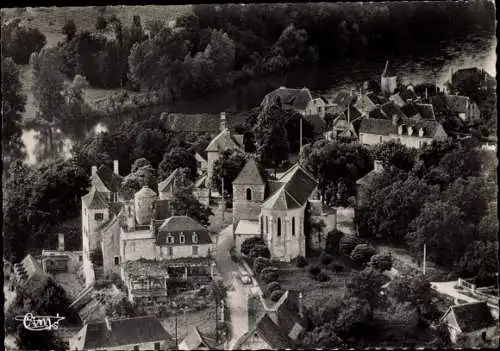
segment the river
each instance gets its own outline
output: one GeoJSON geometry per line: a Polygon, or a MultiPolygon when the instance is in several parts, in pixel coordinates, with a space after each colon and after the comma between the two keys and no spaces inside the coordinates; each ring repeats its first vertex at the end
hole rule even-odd
{"type": "MultiPolygon", "coordinates": [[[[269,92],[281,86],[294,87],[298,88],[307,87],[315,94],[320,94],[328,98],[332,97],[341,89],[350,89],[358,86],[364,81],[370,79],[378,79],[385,65],[385,61],[389,60],[392,67],[404,83],[418,84],[423,82],[436,83],[441,86],[450,79],[451,72],[463,68],[476,67],[484,69],[492,76],[496,76],[496,38],[487,37],[479,35],[472,35],[464,40],[451,42],[443,40],[438,48],[416,47],[414,55],[402,55],[387,57],[375,57],[369,60],[346,60],[340,63],[325,64],[312,68],[307,68],[269,77],[254,79],[244,84],[191,101],[180,101],[174,106],[165,106],[165,110],[182,113],[218,113],[222,111],[236,112],[250,109],[258,105],[264,96],[269,92]]],[[[40,132],[31,129],[24,131],[22,139],[26,146],[27,156],[27,163],[36,164],[43,158],[44,138],[40,132]]],[[[60,142],[59,151],[62,157],[69,157],[73,140],[61,133],[58,138],[60,142]]],[[[107,130],[107,126],[99,121],[89,132],[101,132],[107,130]]],[[[32,102],[28,97],[27,111],[33,111],[32,102]]]]}

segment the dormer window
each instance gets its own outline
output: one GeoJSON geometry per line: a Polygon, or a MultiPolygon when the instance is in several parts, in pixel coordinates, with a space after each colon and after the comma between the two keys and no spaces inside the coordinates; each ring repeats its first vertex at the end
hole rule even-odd
{"type": "Polygon", "coordinates": [[[406,126],[403,124],[401,124],[398,128],[398,133],[399,135],[403,135],[406,126]]]}
{"type": "Polygon", "coordinates": [[[413,132],[413,127],[409,126],[411,127],[408,127],[408,135],[411,136],[412,136],[413,132]]]}
{"type": "Polygon", "coordinates": [[[185,237],[183,233],[181,233],[180,236],[180,243],[183,244],[185,243],[185,237]]]}
{"type": "Polygon", "coordinates": [[[192,235],[192,239],[193,243],[197,243],[198,242],[198,238],[197,233],[193,233],[192,235]]]}
{"type": "Polygon", "coordinates": [[[169,232],[167,238],[167,242],[168,244],[172,244],[174,243],[174,239],[169,232]]]}
{"type": "Polygon", "coordinates": [[[419,136],[422,137],[425,135],[425,129],[424,128],[420,128],[419,131],[419,136]]]}

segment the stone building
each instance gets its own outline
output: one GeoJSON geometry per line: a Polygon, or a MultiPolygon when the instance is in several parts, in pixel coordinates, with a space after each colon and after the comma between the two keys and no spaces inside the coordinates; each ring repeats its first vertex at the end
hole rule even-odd
{"type": "Polygon", "coordinates": [[[386,95],[390,95],[394,94],[394,93],[397,88],[397,77],[395,73],[393,73],[389,65],[389,61],[387,61],[383,72],[381,76],[381,89],[382,93],[386,95]]]}
{"type": "Polygon", "coordinates": [[[239,247],[246,238],[254,236],[261,236],[267,244],[273,259],[289,261],[299,255],[305,256],[306,248],[306,237],[304,231],[305,210],[307,205],[310,201],[318,201],[317,182],[313,177],[298,164],[294,165],[277,180],[265,180],[258,168],[256,162],[250,159],[245,165],[240,173],[233,183],[233,230],[236,246],[239,247]]]}
{"type": "Polygon", "coordinates": [[[317,115],[323,118],[328,108],[330,108],[331,104],[328,100],[323,97],[313,98],[309,89],[308,88],[296,89],[284,87],[283,86],[267,94],[261,102],[261,107],[266,108],[277,101],[280,101],[281,108],[296,111],[304,116],[317,115]]]}

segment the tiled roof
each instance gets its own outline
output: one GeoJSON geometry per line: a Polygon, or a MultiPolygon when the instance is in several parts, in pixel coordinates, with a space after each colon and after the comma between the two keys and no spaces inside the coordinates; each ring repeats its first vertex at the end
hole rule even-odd
{"type": "Polygon", "coordinates": [[[388,102],[387,102],[381,106],[381,111],[385,114],[386,118],[392,120],[393,116],[395,115],[398,117],[402,118],[406,117],[406,116],[398,105],[391,101],[390,101],[388,102]]]}
{"type": "Polygon", "coordinates": [[[384,114],[380,108],[375,108],[377,109],[372,110],[368,115],[370,119],[387,119],[386,115],[384,114]]]}
{"type": "Polygon", "coordinates": [[[357,98],[356,94],[351,94],[351,92],[346,90],[342,90],[338,93],[337,93],[332,102],[337,105],[345,107],[354,104],[357,98]]]}
{"type": "Polygon", "coordinates": [[[158,188],[159,192],[162,192],[173,182],[179,171],[179,170],[177,167],[167,178],[158,184],[158,188]]]}
{"type": "Polygon", "coordinates": [[[381,105],[388,101],[387,100],[387,99],[382,96],[378,95],[375,93],[369,93],[365,95],[376,105],[381,105]]]}
{"type": "Polygon", "coordinates": [[[106,322],[92,323],[85,325],[83,330],[76,336],[84,339],[83,346],[86,349],[90,349],[115,347],[123,345],[139,344],[149,342],[155,342],[164,341],[171,342],[172,338],[168,332],[164,329],[159,320],[154,317],[148,316],[139,317],[115,320],[110,320],[111,330],[108,330],[106,322]]]}
{"type": "Polygon", "coordinates": [[[391,120],[377,119],[370,118],[368,119],[363,119],[360,126],[360,133],[366,133],[378,135],[388,135],[395,130],[391,120]]]}
{"type": "Polygon", "coordinates": [[[495,321],[486,302],[478,302],[474,303],[469,303],[450,307],[461,330],[466,333],[475,331],[490,327],[496,325],[495,321]]]}
{"type": "Polygon", "coordinates": [[[41,266],[35,259],[32,255],[28,254],[19,264],[14,265],[16,273],[22,280],[22,284],[28,283],[33,277],[37,277],[41,278],[40,281],[43,281],[49,277],[43,272],[43,270],[41,266]]]}
{"type": "Polygon", "coordinates": [[[401,109],[406,116],[408,118],[416,116],[418,113],[419,115],[419,111],[416,104],[414,103],[410,103],[401,107],[401,109]]]}
{"type": "Polygon", "coordinates": [[[201,334],[197,327],[192,327],[184,339],[179,346],[179,350],[195,350],[200,348],[200,346],[209,348],[210,349],[214,349],[215,341],[208,338],[201,334]]]}
{"type": "MultiPolygon", "coordinates": [[[[392,121],[387,120],[375,119],[363,119],[360,128],[360,132],[370,134],[381,135],[398,134],[398,126],[392,125],[392,121]]],[[[418,136],[418,132],[420,128],[424,128],[424,137],[433,137],[440,125],[437,121],[431,120],[416,120],[405,118],[399,120],[398,125],[404,124],[407,127],[411,126],[415,129],[414,136],[418,136]]]]}
{"type": "Polygon", "coordinates": [[[278,182],[283,185],[263,203],[263,207],[266,208],[279,210],[283,210],[295,208],[303,206],[307,201],[309,197],[317,185],[317,181],[297,163],[281,176],[278,182]]]}
{"type": "Polygon", "coordinates": [[[103,195],[100,194],[95,188],[96,187],[92,187],[90,192],[82,197],[82,200],[85,205],[87,209],[104,209],[108,208],[108,205],[106,200],[103,195]]]}
{"type": "Polygon", "coordinates": [[[374,169],[368,173],[364,176],[358,179],[356,182],[357,185],[370,185],[382,172],[375,169],[374,169]]]}
{"type": "Polygon", "coordinates": [[[243,145],[242,144],[242,139],[232,135],[229,129],[225,129],[216,136],[212,140],[205,150],[208,152],[213,151],[217,152],[222,151],[226,149],[241,149],[243,145]]]}
{"type": "Polygon", "coordinates": [[[98,169],[97,171],[97,175],[101,180],[109,191],[118,193],[120,190],[123,177],[120,176],[114,173],[113,170],[105,165],[101,165],[98,169]]]}
{"type": "Polygon", "coordinates": [[[428,120],[435,120],[435,116],[433,106],[430,104],[416,104],[418,111],[418,112],[422,117],[423,119],[428,120]]]}
{"type": "Polygon", "coordinates": [[[276,325],[270,317],[266,314],[264,314],[257,323],[255,330],[269,345],[273,349],[284,349],[295,348],[296,346],[295,342],[282,331],[280,327],[276,325]]]}
{"type": "MultiPolygon", "coordinates": [[[[220,130],[220,114],[189,114],[169,113],[171,114],[164,113],[162,116],[162,120],[165,124],[168,130],[179,132],[195,132],[200,133],[204,132],[213,133],[218,133],[220,130]]],[[[226,114],[226,123],[229,129],[233,130],[235,126],[246,122],[246,116],[243,114],[226,114]]]]}
{"type": "Polygon", "coordinates": [[[264,185],[265,183],[263,178],[258,168],[256,161],[251,157],[245,164],[243,168],[240,172],[236,178],[232,183],[234,185],[264,185]]]}
{"type": "Polygon", "coordinates": [[[158,228],[158,232],[156,235],[156,241],[158,245],[164,245],[168,244],[172,245],[182,245],[205,244],[211,244],[212,242],[209,232],[206,228],[188,216],[172,216],[164,221],[162,225],[158,228]],[[173,237],[173,242],[169,244],[166,240],[169,235],[173,237]],[[180,242],[180,233],[184,233],[184,243],[180,242]],[[193,242],[193,233],[196,233],[198,238],[197,242],[193,242]]]}
{"type": "Polygon", "coordinates": [[[123,207],[123,203],[121,202],[112,202],[114,203],[109,203],[109,205],[108,205],[111,212],[112,213],[116,216],[119,214],[123,207]]]}
{"type": "Polygon", "coordinates": [[[431,102],[433,106],[435,111],[439,113],[443,113],[448,111],[448,106],[446,97],[442,93],[431,97],[431,102]]]}
{"type": "Polygon", "coordinates": [[[268,94],[264,97],[263,103],[268,104],[275,99],[279,98],[282,108],[290,108],[300,110],[305,110],[308,104],[312,99],[309,89],[305,88],[300,89],[296,89],[281,87],[268,94]]]}

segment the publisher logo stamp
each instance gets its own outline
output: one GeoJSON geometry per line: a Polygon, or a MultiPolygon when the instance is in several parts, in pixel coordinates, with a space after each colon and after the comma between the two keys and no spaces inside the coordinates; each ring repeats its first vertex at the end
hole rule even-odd
{"type": "Polygon", "coordinates": [[[31,313],[27,313],[26,315],[22,316],[16,316],[15,320],[24,322],[23,323],[24,328],[31,331],[56,330],[58,329],[60,321],[66,318],[58,315],[60,314],[56,314],[56,316],[36,316],[31,313]]]}

